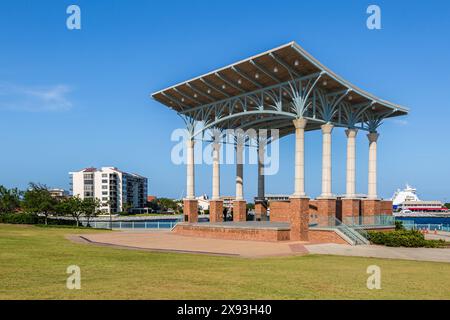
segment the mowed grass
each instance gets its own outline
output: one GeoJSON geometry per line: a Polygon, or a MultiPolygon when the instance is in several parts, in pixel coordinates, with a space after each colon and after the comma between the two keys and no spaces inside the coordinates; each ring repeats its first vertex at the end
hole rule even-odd
{"type": "Polygon", "coordinates": [[[251,259],[184,254],[162,253],[128,250],[73,243],[64,237],[68,234],[77,234],[109,231],[76,230],[72,229],[44,228],[29,226],[0,225],[0,299],[450,299],[450,264],[393,260],[313,255],[294,257],[251,259]],[[368,276],[365,271],[369,265],[378,265],[382,271],[382,290],[368,290],[366,284],[368,276]],[[67,290],[66,285],[66,270],[69,265],[78,265],[81,269],[81,290],[67,290]]]}

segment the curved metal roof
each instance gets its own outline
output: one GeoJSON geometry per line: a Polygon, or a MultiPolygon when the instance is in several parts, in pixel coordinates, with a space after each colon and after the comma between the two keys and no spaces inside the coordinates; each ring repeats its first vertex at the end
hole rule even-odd
{"type": "MultiPolygon", "coordinates": [[[[295,42],[286,44],[227,66],[151,94],[154,99],[183,115],[198,120],[204,120],[205,114],[199,115],[195,111],[209,108],[231,100],[253,95],[265,90],[277,89],[298,79],[321,79],[315,85],[315,89],[319,90],[329,96],[345,95],[345,104],[356,111],[370,104],[368,112],[375,116],[383,114],[385,118],[399,116],[408,114],[409,110],[402,106],[379,98],[359,88],[336,74],[322,64],[295,42]]],[[[247,123],[254,122],[261,118],[260,124],[267,125],[262,118],[267,118],[267,122],[272,122],[274,117],[290,119],[286,113],[272,114],[259,114],[255,112],[253,116],[242,108],[241,113],[247,123]]],[[[207,114],[212,117],[217,117],[217,111],[207,114]]],[[[310,130],[318,129],[317,123],[308,129],[310,130]]],[[[220,114],[226,117],[228,109],[220,114]]],[[[282,127],[287,127],[287,122],[282,127]]]]}

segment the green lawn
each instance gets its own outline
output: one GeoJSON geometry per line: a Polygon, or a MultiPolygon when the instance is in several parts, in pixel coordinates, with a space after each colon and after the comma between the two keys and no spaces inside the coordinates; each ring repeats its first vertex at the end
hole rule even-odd
{"type": "Polygon", "coordinates": [[[450,299],[450,264],[314,255],[299,257],[251,259],[168,253],[155,253],[99,247],[83,244],[75,244],[65,239],[66,234],[109,231],[101,231],[47,228],[24,226],[0,225],[0,299],[384,299],[450,299]],[[379,265],[382,271],[382,290],[368,290],[366,286],[366,268],[370,265],[379,265]],[[66,268],[70,265],[78,265],[81,269],[81,290],[66,290],[66,268]]]}

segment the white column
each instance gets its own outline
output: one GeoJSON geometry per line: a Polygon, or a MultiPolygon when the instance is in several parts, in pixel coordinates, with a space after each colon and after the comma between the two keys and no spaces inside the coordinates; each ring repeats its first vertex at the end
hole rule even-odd
{"type": "Polygon", "coordinates": [[[334,127],[332,124],[328,123],[321,126],[323,136],[322,155],[322,191],[321,198],[329,198],[333,197],[331,190],[332,180],[332,176],[331,153],[331,134],[334,127]]]}
{"type": "Polygon", "coordinates": [[[356,198],[356,144],[355,142],[358,130],[356,129],[349,129],[345,131],[347,138],[347,151],[346,174],[346,198],[356,198]]]}
{"type": "Polygon", "coordinates": [[[265,184],[264,167],[264,163],[265,159],[264,158],[265,148],[266,142],[262,140],[259,140],[258,143],[258,191],[257,198],[262,200],[265,196],[265,184]]]}
{"type": "Polygon", "coordinates": [[[243,193],[243,147],[244,149],[243,142],[239,138],[236,144],[236,200],[244,200],[243,193]]]}
{"type": "Polygon", "coordinates": [[[188,140],[187,141],[187,157],[186,161],[187,165],[187,184],[186,199],[190,200],[194,200],[195,198],[195,187],[194,166],[194,147],[195,141],[190,139],[188,140]]]}
{"type": "Polygon", "coordinates": [[[368,199],[378,199],[377,192],[377,142],[379,135],[377,132],[372,132],[367,135],[369,140],[369,155],[368,178],[368,199]]]}
{"type": "Polygon", "coordinates": [[[295,185],[293,197],[306,197],[305,190],[305,183],[304,174],[305,170],[304,163],[304,134],[305,128],[307,124],[307,119],[302,118],[293,120],[295,128],[295,141],[296,139],[295,146],[295,185]]]}
{"type": "Polygon", "coordinates": [[[220,198],[220,144],[218,143],[213,143],[213,153],[212,155],[213,165],[212,196],[212,200],[219,200],[220,198]]]}

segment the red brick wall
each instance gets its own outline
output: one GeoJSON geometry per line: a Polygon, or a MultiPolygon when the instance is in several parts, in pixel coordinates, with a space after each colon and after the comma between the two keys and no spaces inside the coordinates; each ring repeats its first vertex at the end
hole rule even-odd
{"type": "Polygon", "coordinates": [[[223,220],[223,201],[210,200],[210,222],[222,222],[223,220]]]}
{"type": "Polygon", "coordinates": [[[386,215],[391,215],[393,214],[393,210],[392,205],[393,205],[392,201],[387,200],[383,200],[380,205],[381,207],[381,214],[386,215]]]}
{"type": "Polygon", "coordinates": [[[342,212],[341,217],[342,217],[341,221],[345,217],[359,217],[359,213],[360,209],[361,201],[360,199],[343,199],[341,200],[342,204],[342,212]]]}
{"type": "Polygon", "coordinates": [[[349,244],[335,232],[332,230],[316,230],[310,229],[309,232],[309,242],[312,243],[330,243],[345,244],[349,244]]]}
{"type": "Polygon", "coordinates": [[[270,209],[270,221],[273,222],[289,222],[290,202],[284,201],[271,201],[269,205],[270,209]]]}
{"type": "Polygon", "coordinates": [[[190,223],[194,223],[198,222],[198,201],[196,200],[184,200],[183,204],[184,204],[183,210],[185,219],[185,221],[190,223]]]}
{"type": "Polygon", "coordinates": [[[208,238],[231,240],[239,240],[262,241],[289,241],[290,237],[290,233],[289,230],[280,230],[258,229],[247,229],[212,227],[195,226],[186,224],[179,224],[174,228],[173,232],[181,235],[208,238]]]}
{"type": "Polygon", "coordinates": [[[379,215],[381,211],[381,201],[379,200],[363,200],[362,202],[361,200],[362,210],[362,215],[364,216],[368,216],[379,215]]]}
{"type": "Polygon", "coordinates": [[[290,200],[289,214],[291,231],[290,229],[290,238],[292,241],[296,241],[300,240],[304,241],[308,241],[309,221],[309,198],[294,198],[290,200]]]}
{"type": "Polygon", "coordinates": [[[247,217],[246,212],[246,201],[233,201],[233,221],[236,222],[241,222],[246,221],[247,217]]]}
{"type": "Polygon", "coordinates": [[[335,217],[336,215],[336,200],[332,199],[317,199],[318,214],[322,216],[335,217]]]}

